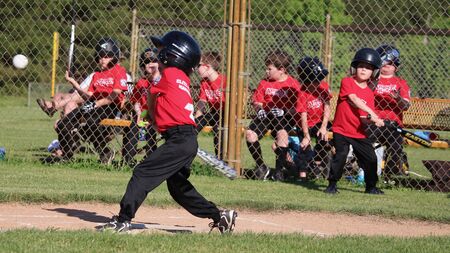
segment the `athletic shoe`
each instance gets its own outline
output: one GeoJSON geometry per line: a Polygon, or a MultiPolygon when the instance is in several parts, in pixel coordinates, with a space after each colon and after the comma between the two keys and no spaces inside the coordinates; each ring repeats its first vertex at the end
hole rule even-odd
{"type": "Polygon", "coordinates": [[[256,179],[261,180],[266,180],[269,175],[270,171],[270,169],[264,164],[260,166],[258,166],[255,170],[255,175],[256,179]]]}
{"type": "Polygon", "coordinates": [[[334,184],[329,184],[331,185],[326,186],[328,187],[323,191],[328,194],[334,194],[332,195],[339,193],[338,189],[337,191],[337,186],[334,184]]]}
{"type": "Polygon", "coordinates": [[[215,222],[210,223],[210,228],[211,228],[210,232],[215,228],[217,227],[222,234],[231,233],[233,232],[235,225],[235,221],[238,215],[236,211],[232,210],[224,210],[220,212],[220,218],[219,222],[213,223],[215,222]]]}
{"type": "Polygon", "coordinates": [[[107,223],[99,227],[98,230],[102,232],[105,231],[111,231],[121,233],[131,230],[131,224],[129,221],[119,222],[117,216],[113,216],[110,222],[107,223]]]}
{"type": "Polygon", "coordinates": [[[371,187],[373,188],[367,189],[366,188],[365,193],[369,194],[382,195],[384,194],[384,192],[378,188],[376,187],[371,187]]]}

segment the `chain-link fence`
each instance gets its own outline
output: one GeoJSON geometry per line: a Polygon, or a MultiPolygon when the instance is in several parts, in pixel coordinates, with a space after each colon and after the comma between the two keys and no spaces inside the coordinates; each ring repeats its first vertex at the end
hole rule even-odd
{"type": "MultiPolygon", "coordinates": [[[[440,1],[423,2],[414,0],[390,1],[346,1],[342,0],[320,1],[311,0],[243,1],[44,1],[3,1],[0,5],[2,35],[0,39],[0,95],[4,105],[35,112],[26,124],[43,134],[31,137],[34,145],[44,147],[54,138],[64,150],[51,148],[50,161],[83,157],[80,147],[88,147],[101,162],[122,161],[133,164],[152,152],[160,138],[146,121],[146,90],[159,80],[150,36],[160,36],[175,28],[189,33],[198,41],[204,54],[200,66],[191,76],[191,93],[196,106],[194,112],[198,126],[200,147],[228,161],[230,123],[236,118],[241,150],[230,162],[242,168],[242,175],[249,178],[284,180],[302,180],[328,177],[333,156],[347,150],[330,135],[330,127],[335,118],[337,105],[346,102],[338,101],[344,78],[359,71],[357,61],[351,74],[350,65],[359,48],[377,48],[384,44],[392,46],[381,51],[385,66],[380,69],[381,75],[374,97],[375,113],[411,130],[441,148],[416,148],[394,128],[383,127],[376,135],[377,170],[381,180],[392,184],[431,189],[449,190],[448,142],[450,126],[450,89],[447,60],[449,44],[448,5],[440,1]],[[230,93],[232,71],[240,71],[238,75],[245,78],[244,115],[230,115],[228,99],[238,93],[230,93]],[[230,59],[237,46],[229,30],[236,26],[245,32],[244,69],[234,70],[230,59]],[[247,13],[243,23],[232,22],[233,9],[230,4],[242,3],[242,13],[247,13]],[[125,68],[111,71],[113,64],[98,65],[104,58],[119,62],[125,68]],[[106,90],[95,88],[108,78],[113,80],[106,90]],[[406,82],[390,77],[389,68],[406,82]],[[20,57],[14,58],[18,54],[26,55],[28,66],[20,57]],[[322,122],[329,109],[329,124],[322,122]],[[103,72],[93,77],[87,78],[95,71],[103,72]],[[70,70],[66,79],[65,72],[70,64],[70,70]],[[125,70],[129,73],[128,81],[124,74],[125,70]],[[114,39],[101,41],[102,37],[114,39]]],[[[356,147],[346,158],[342,176],[352,180],[357,178],[359,168],[364,166],[375,157],[357,159],[359,152],[367,153],[364,147],[356,147]]],[[[29,141],[11,125],[1,124],[11,130],[0,135],[13,153],[22,154],[20,150],[27,150],[29,141]]],[[[347,136],[351,130],[345,127],[336,133],[347,136]]],[[[1,114],[14,119],[19,115],[1,114]]],[[[358,116],[367,115],[357,111],[358,116]]]]}

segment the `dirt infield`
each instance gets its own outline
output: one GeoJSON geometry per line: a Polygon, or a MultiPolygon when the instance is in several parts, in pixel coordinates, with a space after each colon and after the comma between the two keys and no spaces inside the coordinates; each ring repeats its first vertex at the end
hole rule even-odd
{"type": "MultiPolygon", "coordinates": [[[[401,237],[416,237],[432,235],[450,235],[450,224],[445,224],[412,220],[397,220],[382,218],[375,216],[360,216],[354,215],[311,212],[257,212],[246,210],[240,210],[235,229],[236,233],[246,232],[265,233],[291,233],[296,232],[308,235],[324,236],[343,235],[381,235],[401,237]]],[[[64,230],[91,229],[107,221],[113,214],[118,212],[118,205],[110,205],[94,203],[75,203],[64,205],[52,204],[28,205],[13,203],[0,204],[0,231],[19,228],[58,229],[64,230]]],[[[144,206],[139,209],[133,224],[136,232],[152,233],[156,232],[167,233],[205,233],[209,232],[209,220],[197,218],[191,215],[183,209],[173,208],[166,209],[144,206]]]]}

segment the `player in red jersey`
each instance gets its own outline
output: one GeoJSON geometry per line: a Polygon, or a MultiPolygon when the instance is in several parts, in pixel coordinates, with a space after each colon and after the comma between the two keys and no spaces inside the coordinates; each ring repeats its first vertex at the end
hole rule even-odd
{"type": "Polygon", "coordinates": [[[309,154],[311,149],[309,145],[310,141],[310,135],[314,136],[316,140],[314,160],[314,164],[312,164],[312,172],[319,174],[325,170],[325,164],[328,157],[328,152],[326,148],[328,145],[328,131],[331,127],[329,120],[331,112],[330,105],[330,101],[332,97],[328,83],[322,80],[328,75],[328,71],[317,57],[305,57],[300,60],[297,70],[301,84],[301,88],[297,104],[296,109],[301,115],[302,121],[296,124],[301,127],[302,131],[298,131],[298,136],[301,141],[298,157],[299,161],[298,167],[300,174],[300,179],[306,179],[307,163],[313,158],[309,154]],[[305,112],[306,114],[306,125],[305,123],[305,112]]]}
{"type": "Polygon", "coordinates": [[[142,77],[138,81],[133,89],[130,99],[130,102],[133,107],[133,119],[129,128],[125,128],[124,133],[122,155],[124,163],[134,167],[136,161],[133,159],[137,153],[137,146],[139,139],[139,132],[143,129],[145,133],[143,137],[148,141],[145,148],[147,156],[156,149],[157,145],[156,139],[157,135],[156,131],[149,122],[144,121],[144,117],[148,113],[147,100],[149,90],[160,81],[161,77],[158,66],[156,54],[156,48],[148,48],[140,55],[139,64],[142,73],[142,77]]]}
{"type": "Polygon", "coordinates": [[[218,71],[221,61],[221,56],[216,52],[207,52],[202,55],[200,64],[197,71],[202,79],[200,86],[199,100],[197,103],[197,110],[195,114],[195,117],[197,125],[197,131],[199,132],[208,124],[213,127],[215,155],[221,159],[223,158],[223,133],[218,130],[223,127],[224,120],[223,111],[225,107],[225,98],[226,78],[220,73],[218,71]],[[207,107],[209,107],[209,111],[207,111],[207,107]],[[222,138],[218,136],[222,134],[222,138]]]}
{"type": "Polygon", "coordinates": [[[333,139],[336,152],[332,160],[330,173],[328,178],[329,184],[324,193],[335,194],[338,192],[336,184],[342,175],[350,145],[353,147],[354,153],[358,160],[359,164],[363,168],[366,189],[364,193],[375,194],[383,194],[383,192],[375,186],[378,180],[377,171],[377,158],[371,141],[366,135],[366,125],[362,118],[370,119],[378,127],[384,126],[384,122],[378,116],[374,111],[374,93],[375,83],[379,76],[382,62],[378,52],[370,48],[363,48],[357,51],[352,61],[350,70],[351,76],[342,79],[335,115],[332,128],[333,134],[333,139]]]}
{"type": "Polygon", "coordinates": [[[221,233],[228,233],[233,231],[237,214],[234,210],[228,210],[220,211],[215,204],[205,199],[188,180],[190,173],[190,167],[193,160],[196,156],[198,145],[195,127],[193,102],[191,97],[189,76],[199,64],[201,55],[200,47],[194,39],[186,33],[178,31],[171,31],[160,38],[151,36],[152,43],[159,49],[158,61],[162,77],[159,83],[151,88],[148,101],[149,115],[153,123],[166,141],[134,168],[132,176],[120,204],[120,211],[118,216],[114,216],[112,221],[101,227],[102,230],[113,230],[119,232],[123,232],[133,228],[130,223],[139,207],[145,199],[148,193],[165,181],[169,191],[174,200],[192,214],[198,217],[212,219],[213,221],[210,225],[211,229],[218,228],[221,233]]]}
{"type": "Polygon", "coordinates": [[[95,57],[97,63],[99,64],[100,70],[93,75],[90,85],[87,91],[80,87],[77,81],[70,77],[68,71],[66,71],[66,79],[85,101],[83,105],[63,117],[57,124],[56,129],[63,155],[62,159],[70,159],[78,147],[79,135],[83,136],[93,144],[100,157],[101,163],[110,163],[114,157],[113,151],[106,147],[108,139],[109,132],[107,128],[99,125],[101,120],[107,118],[114,118],[119,111],[121,103],[124,97],[123,92],[127,90],[127,76],[125,68],[119,65],[120,50],[116,41],[110,38],[102,38],[95,47],[96,52],[95,57]],[[82,128],[79,121],[83,118],[86,123],[82,128]]]}
{"type": "MultiPolygon", "coordinates": [[[[382,45],[375,50],[380,54],[382,61],[382,65],[380,78],[377,86],[375,90],[375,111],[381,119],[392,121],[398,126],[403,127],[403,112],[409,108],[410,104],[410,89],[406,81],[395,75],[400,65],[400,53],[398,49],[389,45],[382,45]]],[[[379,128],[371,127],[372,138],[386,147],[387,162],[385,163],[384,174],[388,182],[391,174],[407,173],[407,171],[403,171],[403,157],[406,157],[403,151],[403,139],[399,132],[394,129],[386,127],[379,128]]]]}
{"type": "Polygon", "coordinates": [[[263,160],[262,153],[259,141],[268,130],[272,130],[271,134],[276,140],[275,145],[276,161],[275,170],[272,176],[273,180],[284,180],[284,173],[281,171],[286,164],[286,158],[288,150],[288,133],[295,125],[295,121],[292,115],[296,114],[295,109],[299,87],[299,82],[289,75],[289,71],[292,61],[290,55],[283,51],[276,50],[268,55],[265,60],[266,72],[266,78],[261,80],[253,95],[253,104],[254,108],[257,113],[256,118],[252,120],[246,132],[246,139],[248,148],[256,163],[255,176],[257,179],[264,180],[269,176],[270,170],[265,164],[263,160]]]}

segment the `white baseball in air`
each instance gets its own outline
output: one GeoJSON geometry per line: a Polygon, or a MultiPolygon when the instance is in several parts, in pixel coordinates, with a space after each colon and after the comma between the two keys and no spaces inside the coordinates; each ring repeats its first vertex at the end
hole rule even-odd
{"type": "Polygon", "coordinates": [[[18,54],[13,57],[13,64],[16,68],[20,69],[24,69],[28,64],[28,62],[29,62],[27,57],[21,54],[18,54]]]}

